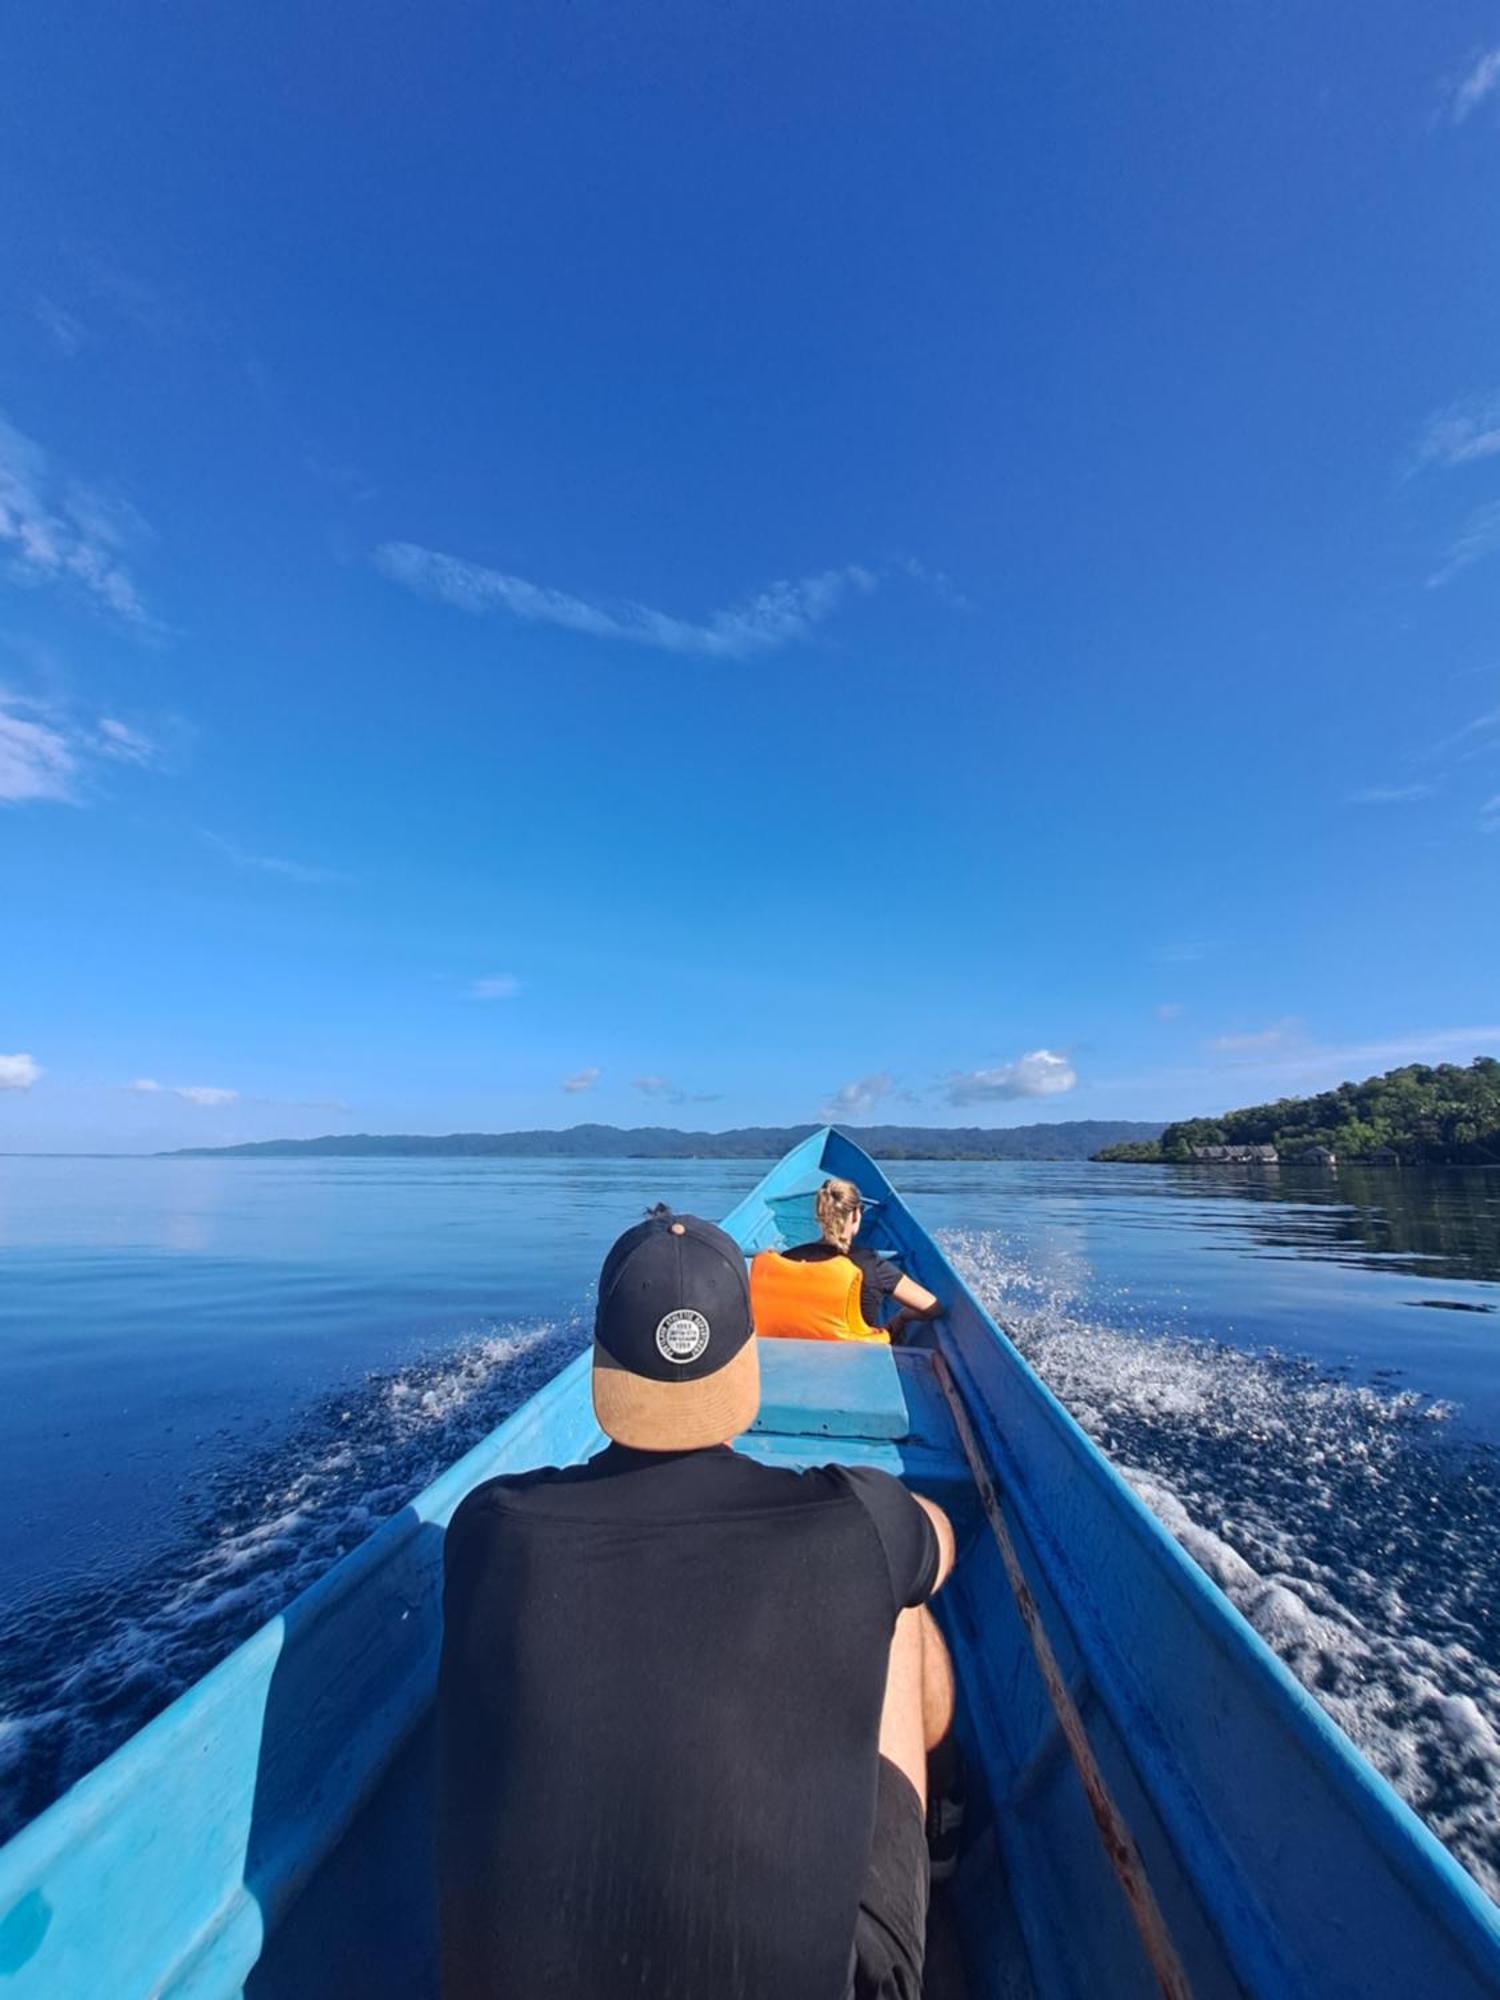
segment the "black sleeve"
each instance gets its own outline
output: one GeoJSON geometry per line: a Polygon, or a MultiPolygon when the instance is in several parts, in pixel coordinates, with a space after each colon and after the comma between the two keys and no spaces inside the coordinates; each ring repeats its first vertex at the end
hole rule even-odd
{"type": "Polygon", "coordinates": [[[903,1276],[899,1267],[870,1250],[856,1247],[850,1254],[859,1265],[864,1279],[883,1297],[889,1297],[903,1276]]]}
{"type": "Polygon", "coordinates": [[[924,1510],[898,1479],[872,1467],[839,1467],[839,1472],[872,1519],[885,1553],[896,1609],[915,1607],[930,1597],[938,1576],[941,1554],[936,1531],[924,1510]]]}

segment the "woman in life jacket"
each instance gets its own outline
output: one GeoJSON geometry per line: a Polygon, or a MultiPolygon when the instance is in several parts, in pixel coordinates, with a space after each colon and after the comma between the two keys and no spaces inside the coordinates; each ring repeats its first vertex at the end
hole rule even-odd
{"type": "Polygon", "coordinates": [[[896,1265],[854,1241],[862,1221],[862,1197],[852,1181],[829,1178],[820,1188],[815,1201],[821,1240],[782,1251],[764,1250],[752,1259],[750,1271],[752,1313],[757,1334],[764,1338],[784,1337],[877,1342],[899,1341],[908,1322],[936,1317],[941,1307],[933,1294],[901,1273],[896,1265]],[[898,1305],[893,1317],[882,1324],[883,1301],[890,1298],[898,1305]]]}

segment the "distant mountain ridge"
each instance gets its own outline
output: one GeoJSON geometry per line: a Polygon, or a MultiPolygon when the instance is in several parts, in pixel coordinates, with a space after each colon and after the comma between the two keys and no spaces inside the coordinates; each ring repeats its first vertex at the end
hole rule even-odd
{"type": "MultiPolygon", "coordinates": [[[[247,1142],[232,1146],[181,1148],[161,1157],[296,1156],[363,1158],[374,1157],[655,1158],[754,1159],[778,1157],[817,1129],[814,1125],[738,1128],[721,1132],[584,1124],[564,1129],[437,1135],[329,1135],[312,1139],[247,1142]]],[[[1104,1146],[1155,1141],[1164,1127],[1158,1122],[1077,1120],[999,1128],[931,1128],[889,1125],[839,1128],[875,1158],[983,1160],[1030,1159],[1085,1160],[1104,1146]]]]}

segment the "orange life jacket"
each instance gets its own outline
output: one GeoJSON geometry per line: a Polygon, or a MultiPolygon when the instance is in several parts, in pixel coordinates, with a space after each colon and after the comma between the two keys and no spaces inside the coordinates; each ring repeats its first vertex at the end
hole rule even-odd
{"type": "Polygon", "coordinates": [[[763,1338],[791,1338],[862,1341],[889,1345],[889,1333],[866,1324],[861,1311],[862,1272],[852,1259],[842,1255],[815,1261],[793,1260],[773,1250],[763,1250],[752,1259],[750,1267],[751,1306],[756,1334],[763,1338]]]}

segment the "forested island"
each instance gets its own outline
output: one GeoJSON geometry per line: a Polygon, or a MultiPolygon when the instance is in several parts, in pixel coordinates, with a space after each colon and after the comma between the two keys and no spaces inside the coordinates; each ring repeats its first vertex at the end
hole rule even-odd
{"type": "Polygon", "coordinates": [[[1108,1145],[1093,1156],[1102,1161],[1189,1162],[1310,1160],[1325,1165],[1341,1160],[1386,1163],[1500,1164],[1500,1060],[1481,1056],[1468,1065],[1411,1065],[1305,1098],[1289,1098],[1224,1114],[1216,1119],[1195,1119],[1169,1124],[1157,1140],[1127,1140],[1108,1145]]]}
{"type": "MultiPolygon", "coordinates": [[[[585,1123],[561,1130],[435,1135],[331,1135],[305,1140],[270,1140],[223,1147],[178,1149],[168,1157],[228,1156],[610,1158],[769,1159],[779,1157],[818,1128],[812,1125],[741,1128],[721,1132],[687,1131],[661,1127],[627,1128],[585,1123]]],[[[1080,1120],[997,1128],[928,1128],[892,1125],[839,1128],[875,1158],[947,1160],[1086,1160],[1103,1146],[1157,1139],[1159,1122],[1080,1120]]]]}

